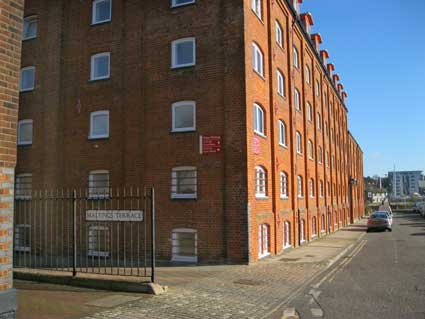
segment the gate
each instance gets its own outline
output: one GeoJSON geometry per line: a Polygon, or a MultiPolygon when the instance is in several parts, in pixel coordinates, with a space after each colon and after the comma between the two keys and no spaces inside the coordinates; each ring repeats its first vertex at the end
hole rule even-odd
{"type": "Polygon", "coordinates": [[[128,188],[103,188],[102,191],[90,189],[84,190],[65,190],[28,192],[22,191],[15,193],[14,246],[14,268],[35,269],[40,269],[52,271],[71,272],[75,277],[77,273],[87,273],[114,276],[128,276],[143,277],[154,282],[155,270],[155,218],[154,189],[128,188]]]}

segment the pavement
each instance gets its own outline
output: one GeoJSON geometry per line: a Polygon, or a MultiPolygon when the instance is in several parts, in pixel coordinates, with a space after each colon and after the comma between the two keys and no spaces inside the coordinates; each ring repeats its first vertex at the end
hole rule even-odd
{"type": "MultiPolygon", "coordinates": [[[[290,301],[283,305],[282,309],[291,308],[296,310],[300,318],[306,319],[310,318],[379,319],[425,319],[425,219],[417,214],[409,212],[395,212],[393,220],[393,232],[372,232],[361,238],[356,247],[318,278],[312,282],[290,301]]],[[[275,318],[282,319],[277,313],[275,318]]]]}
{"type": "Polygon", "coordinates": [[[27,284],[17,283],[19,304],[18,319],[44,318],[42,319],[69,318],[104,319],[111,318],[129,319],[194,318],[281,318],[283,313],[288,311],[288,304],[293,300],[315,280],[334,266],[341,258],[352,250],[361,242],[361,238],[366,235],[364,229],[365,220],[313,241],[308,244],[249,266],[239,265],[161,267],[157,269],[157,282],[170,288],[165,295],[153,296],[115,293],[84,289],[56,286],[57,292],[52,292],[49,285],[34,284],[31,291],[27,284]],[[109,300],[117,301],[109,308],[100,306],[110,304],[109,300]]]}

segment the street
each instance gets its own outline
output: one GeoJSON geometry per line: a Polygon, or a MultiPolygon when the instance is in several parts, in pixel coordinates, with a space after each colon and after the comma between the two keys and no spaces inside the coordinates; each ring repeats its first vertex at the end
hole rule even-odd
{"type": "MultiPolygon", "coordinates": [[[[308,318],[364,318],[383,318],[387,319],[394,318],[425,319],[425,220],[417,214],[407,213],[394,213],[393,232],[373,232],[364,235],[354,249],[314,282],[286,306],[295,308],[303,319],[308,318]]],[[[363,232],[365,227],[359,227],[358,231],[363,232]]]]}

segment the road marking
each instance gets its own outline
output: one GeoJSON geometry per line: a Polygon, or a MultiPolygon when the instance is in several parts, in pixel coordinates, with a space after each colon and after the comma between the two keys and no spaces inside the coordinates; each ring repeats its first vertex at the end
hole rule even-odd
{"type": "Polygon", "coordinates": [[[318,317],[322,318],[324,313],[323,314],[323,310],[319,308],[312,308],[310,309],[312,314],[314,317],[318,317]]]}

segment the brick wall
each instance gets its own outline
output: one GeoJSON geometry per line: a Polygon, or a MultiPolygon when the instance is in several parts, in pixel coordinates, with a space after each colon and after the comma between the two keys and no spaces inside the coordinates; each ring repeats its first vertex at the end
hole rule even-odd
{"type": "Polygon", "coordinates": [[[23,0],[8,0],[0,2],[0,116],[0,316],[5,318],[14,317],[14,310],[16,306],[12,287],[13,231],[13,203],[14,181],[14,169],[16,162],[16,125],[18,109],[18,87],[21,51],[21,41],[23,6],[23,0]]]}

